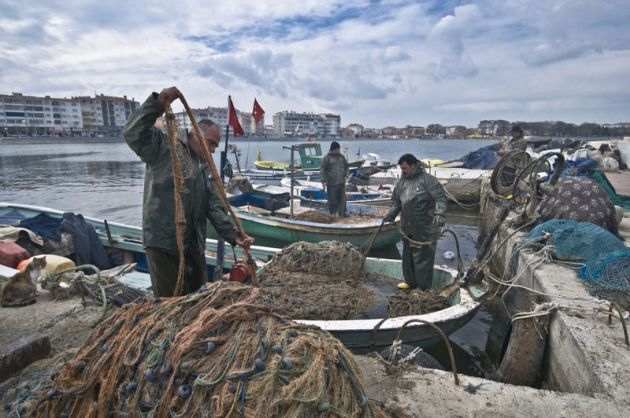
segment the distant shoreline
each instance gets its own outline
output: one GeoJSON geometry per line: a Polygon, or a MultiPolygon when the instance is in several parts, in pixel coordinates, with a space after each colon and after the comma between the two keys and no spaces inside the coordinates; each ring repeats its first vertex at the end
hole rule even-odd
{"type": "MultiPolygon", "coordinates": [[[[113,137],[89,137],[81,136],[69,137],[47,136],[34,137],[26,136],[19,137],[13,136],[4,137],[0,136],[0,143],[102,143],[107,143],[124,142],[123,136],[113,137]]],[[[342,138],[311,138],[310,142],[347,141],[357,142],[373,140],[386,141],[414,141],[437,140],[446,140],[487,141],[489,140],[500,141],[502,137],[474,138],[445,138],[441,137],[419,138],[379,138],[361,137],[357,138],[351,137],[346,137],[342,138]]],[[[308,142],[310,141],[306,138],[295,137],[285,138],[251,137],[229,137],[229,143],[250,142],[276,142],[299,143],[308,142]]],[[[577,139],[588,141],[607,141],[624,140],[620,137],[597,137],[574,137],[577,139]]]]}
{"type": "MultiPolygon", "coordinates": [[[[115,137],[94,137],[76,136],[72,137],[44,136],[33,137],[29,136],[14,136],[0,137],[0,141],[19,143],[70,143],[74,142],[81,143],[101,143],[124,142],[123,136],[115,137]]],[[[343,141],[362,141],[371,140],[394,141],[403,141],[444,140],[499,140],[499,138],[442,138],[438,137],[422,138],[380,138],[360,137],[356,138],[352,137],[346,137],[342,138],[311,138],[310,142],[343,141]]],[[[295,143],[309,142],[307,138],[296,137],[282,138],[258,137],[231,137],[228,142],[278,142],[276,141],[295,143]]]]}

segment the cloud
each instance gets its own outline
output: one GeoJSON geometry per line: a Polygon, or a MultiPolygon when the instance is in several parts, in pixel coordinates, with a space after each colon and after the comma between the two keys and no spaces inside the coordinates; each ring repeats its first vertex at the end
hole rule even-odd
{"type": "Polygon", "coordinates": [[[450,79],[458,77],[474,77],[478,72],[478,68],[473,59],[470,55],[466,53],[464,45],[464,38],[475,32],[475,28],[479,25],[482,18],[482,14],[477,6],[473,4],[455,7],[454,12],[442,18],[436,23],[428,34],[428,38],[436,42],[440,48],[435,52],[441,57],[437,63],[428,64],[429,71],[436,80],[450,79]]]}
{"type": "Polygon", "coordinates": [[[212,78],[215,83],[228,88],[238,83],[244,83],[257,87],[270,94],[286,97],[287,93],[287,85],[293,77],[288,71],[292,65],[291,55],[287,53],[274,53],[268,49],[249,52],[245,55],[230,55],[213,57],[209,59],[199,67],[198,73],[204,77],[212,78]]]}
{"type": "Polygon", "coordinates": [[[624,0],[582,0],[537,2],[533,0],[427,0],[328,0],[276,1],[272,7],[259,0],[236,0],[211,4],[188,0],[176,4],[146,0],[101,2],[73,0],[36,0],[15,4],[0,0],[0,93],[22,92],[26,94],[64,96],[99,93],[141,98],[164,87],[177,84],[193,107],[222,106],[230,93],[237,104],[250,103],[255,94],[263,103],[268,115],[284,110],[342,113],[343,122],[358,122],[370,126],[441,123],[475,125],[479,118],[544,119],[559,117],[579,123],[578,118],[596,117],[616,121],[627,119],[630,95],[623,86],[630,85],[630,9],[624,0]]]}

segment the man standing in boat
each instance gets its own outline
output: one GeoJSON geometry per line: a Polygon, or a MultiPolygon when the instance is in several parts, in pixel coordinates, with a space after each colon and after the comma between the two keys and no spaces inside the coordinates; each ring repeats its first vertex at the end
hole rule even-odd
{"type": "Polygon", "coordinates": [[[502,156],[506,154],[510,151],[515,150],[525,151],[527,147],[527,142],[524,136],[524,132],[519,125],[512,125],[510,132],[510,139],[503,143],[502,147],[497,153],[502,156]]]}
{"type": "MultiPolygon", "coordinates": [[[[143,242],[146,252],[153,292],[156,297],[169,297],[174,295],[178,271],[179,260],[176,235],[173,169],[168,136],[153,125],[163,113],[166,107],[179,97],[178,88],[171,87],[162,90],[159,94],[153,92],[146,100],[129,118],[123,130],[123,134],[129,146],[146,164],[143,200],[143,242]]],[[[225,212],[214,185],[209,177],[210,172],[203,158],[201,140],[212,154],[220,143],[220,127],[210,120],[201,120],[198,124],[203,136],[199,139],[195,133],[177,135],[176,148],[181,164],[185,192],[181,197],[185,221],[184,243],[186,263],[183,294],[194,292],[207,282],[207,268],[205,258],[206,219],[210,220],[215,229],[222,238],[231,244],[247,248],[253,243],[253,238],[239,233],[225,212]]]]}
{"type": "Polygon", "coordinates": [[[347,161],[340,151],[340,144],[334,140],[330,146],[329,152],[322,160],[320,167],[320,171],[323,185],[326,189],[329,209],[330,214],[336,216],[345,216],[346,203],[345,188],[346,179],[349,170],[349,166],[347,161]]]}
{"type": "Polygon", "coordinates": [[[398,283],[398,288],[403,289],[419,288],[424,291],[432,287],[433,268],[439,230],[445,224],[446,200],[443,186],[438,179],[424,170],[420,161],[413,154],[403,154],[398,162],[403,175],[396,185],[392,197],[392,206],[385,217],[384,222],[393,222],[399,212],[401,216],[400,226],[403,236],[403,251],[402,258],[404,282],[398,283]]]}

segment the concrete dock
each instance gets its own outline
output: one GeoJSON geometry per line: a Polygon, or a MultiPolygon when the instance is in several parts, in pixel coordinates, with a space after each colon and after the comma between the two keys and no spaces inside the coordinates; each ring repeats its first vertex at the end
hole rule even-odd
{"type": "MultiPolygon", "coordinates": [[[[518,266],[525,266],[518,276],[517,284],[537,291],[545,301],[556,306],[549,320],[547,347],[543,361],[542,389],[513,385],[480,378],[460,375],[460,385],[455,385],[452,373],[410,366],[398,375],[388,375],[383,365],[373,356],[355,356],[364,376],[364,382],[369,397],[399,408],[412,417],[576,417],[580,416],[609,417],[630,416],[630,348],[626,344],[621,320],[614,318],[608,323],[609,303],[590,296],[574,270],[554,263],[541,262],[536,254],[521,252],[518,266]]],[[[41,297],[36,305],[15,310],[6,310],[0,318],[3,343],[38,334],[47,334],[50,340],[50,355],[81,345],[90,333],[90,326],[100,315],[100,306],[84,305],[78,299],[58,301],[41,297]]],[[[494,242],[496,255],[490,267],[500,277],[511,257],[511,251],[522,235],[508,228],[500,230],[494,242]]],[[[482,209],[484,216],[480,226],[486,233],[497,216],[499,205],[488,199],[484,199],[482,209]]],[[[609,176],[618,192],[625,191],[624,186],[630,188],[629,172],[617,177],[609,176]]],[[[630,244],[630,213],[626,212],[620,227],[621,234],[630,244]]],[[[481,193],[488,195],[487,183],[481,193]]]]}

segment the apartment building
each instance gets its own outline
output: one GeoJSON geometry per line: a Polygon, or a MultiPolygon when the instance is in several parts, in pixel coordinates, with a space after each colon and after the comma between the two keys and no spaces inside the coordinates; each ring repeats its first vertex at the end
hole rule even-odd
{"type": "Polygon", "coordinates": [[[138,107],[140,103],[124,98],[100,95],[93,97],[54,98],[49,96],[26,96],[20,93],[13,93],[9,95],[0,95],[0,134],[5,135],[21,135],[34,136],[57,135],[61,136],[120,135],[122,128],[130,114],[138,107]]]}
{"type": "Polygon", "coordinates": [[[305,137],[309,136],[318,137],[338,137],[340,132],[341,120],[339,115],[328,114],[301,113],[290,111],[277,112],[273,117],[274,135],[280,137],[305,137]]]}
{"type": "MultiPolygon", "coordinates": [[[[209,107],[200,109],[191,109],[194,119],[198,121],[205,119],[209,119],[216,123],[221,127],[222,135],[225,135],[225,127],[228,123],[228,112],[227,107],[209,107]]],[[[256,124],[251,113],[237,111],[237,117],[244,132],[244,136],[260,135],[264,135],[264,119],[258,124],[256,124]]],[[[184,128],[190,131],[193,128],[187,113],[183,111],[174,114],[179,128],[184,128]]],[[[233,137],[233,128],[229,126],[230,137],[233,137]]]]}
{"type": "Polygon", "coordinates": [[[82,116],[79,103],[71,99],[61,98],[26,96],[20,93],[14,93],[10,95],[0,94],[0,135],[22,135],[31,136],[54,135],[81,135],[83,126],[82,116]]]}

